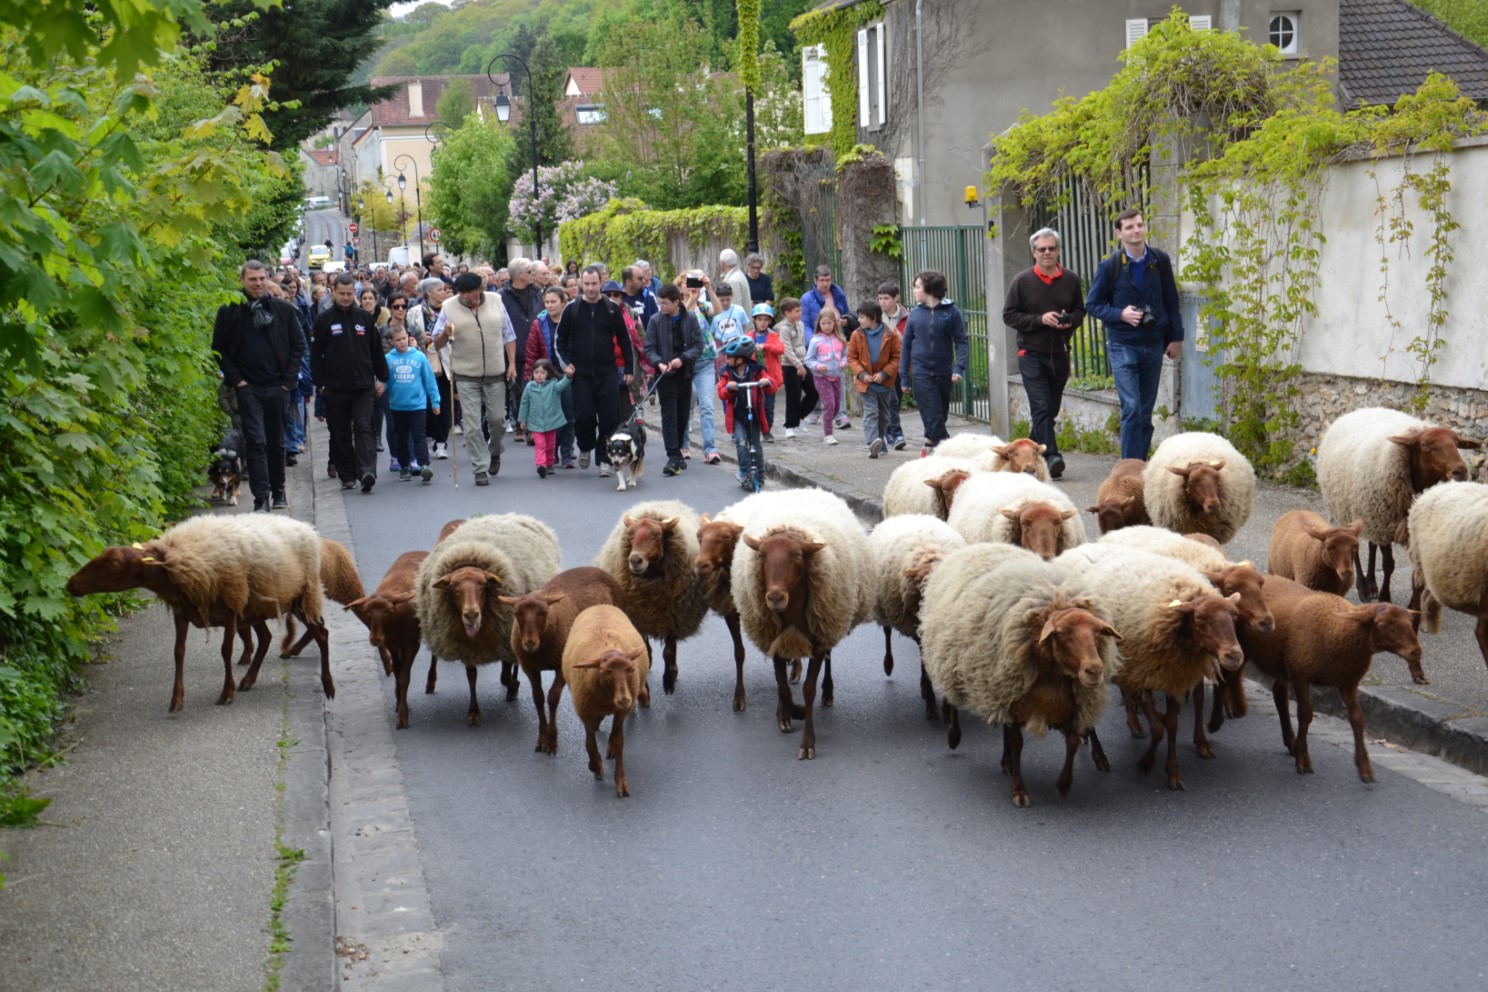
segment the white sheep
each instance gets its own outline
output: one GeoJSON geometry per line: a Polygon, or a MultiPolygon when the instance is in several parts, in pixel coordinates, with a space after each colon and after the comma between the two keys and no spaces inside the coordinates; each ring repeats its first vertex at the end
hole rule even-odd
{"type": "Polygon", "coordinates": [[[1189,432],[1170,436],[1157,447],[1143,473],[1143,503],[1153,524],[1182,534],[1197,532],[1212,536],[1222,544],[1228,542],[1249,518],[1253,507],[1256,479],[1250,462],[1222,436],[1206,432],[1189,432]]]}
{"type": "Polygon", "coordinates": [[[823,706],[833,705],[830,651],[854,628],[868,619],[872,600],[871,559],[866,533],[844,500],[821,490],[796,490],[765,494],[742,537],[733,563],[733,596],[745,634],[774,661],[778,693],[777,723],[782,733],[791,731],[793,716],[804,716],[805,726],[798,751],[799,759],[815,758],[814,705],[818,678],[825,662],[826,674],[822,684],[823,706]],[[804,708],[794,704],[786,670],[790,659],[811,658],[803,688],[804,708]]]}
{"type": "Polygon", "coordinates": [[[1476,618],[1475,636],[1484,660],[1488,665],[1488,484],[1461,482],[1431,488],[1417,497],[1409,515],[1409,553],[1414,568],[1412,608],[1423,608],[1426,631],[1436,633],[1440,628],[1442,604],[1476,618]]]}
{"type": "Polygon", "coordinates": [[[1408,516],[1415,496],[1442,481],[1466,481],[1469,475],[1457,448],[1479,448],[1478,442],[1464,439],[1449,428],[1436,426],[1395,410],[1375,407],[1355,410],[1338,418],[1326,429],[1318,445],[1317,472],[1326,518],[1335,521],[1363,520],[1362,536],[1369,542],[1367,573],[1356,556],[1355,580],[1360,599],[1389,600],[1390,579],[1394,569],[1393,544],[1409,544],[1408,516]],[[1375,584],[1375,550],[1383,552],[1383,584],[1375,584]]]}
{"type": "MultiPolygon", "coordinates": [[[[499,661],[503,666],[503,683],[508,687],[508,700],[514,698],[519,684],[511,642],[512,610],[497,599],[501,595],[520,597],[538,589],[558,573],[560,562],[558,539],[551,529],[537,519],[517,513],[472,517],[436,545],[419,569],[415,584],[415,604],[423,639],[435,656],[464,663],[471,696],[466,722],[473,727],[482,723],[476,695],[477,666],[499,661]]],[[[400,709],[406,708],[406,699],[399,699],[400,709]]]]}
{"type": "Polygon", "coordinates": [[[970,543],[1016,543],[1036,552],[1046,559],[1051,559],[1064,550],[1085,543],[1086,533],[1076,507],[1062,491],[1026,473],[978,473],[962,484],[946,521],[970,543]]]}
{"type": "MultiPolygon", "coordinates": [[[[611,575],[624,589],[626,611],[634,625],[648,641],[652,638],[662,639],[664,663],[663,688],[666,694],[673,694],[678,674],[677,643],[698,633],[709,606],[695,568],[698,549],[699,518],[689,506],[675,499],[642,502],[631,507],[615,525],[593,563],[611,575]]],[[[649,705],[649,694],[642,697],[642,706],[649,705]]]]}
{"type": "Polygon", "coordinates": [[[585,729],[588,767],[598,781],[603,781],[603,766],[596,743],[596,732],[606,716],[613,716],[606,757],[616,761],[615,780],[617,797],[630,796],[623,758],[624,722],[633,711],[649,674],[646,642],[621,609],[610,605],[594,605],[579,613],[570,631],[563,651],[561,673],[574,709],[585,729]]]}
{"type": "MultiPolygon", "coordinates": [[[[966,546],[964,538],[946,523],[933,516],[920,514],[893,517],[878,524],[868,536],[874,571],[873,619],[883,628],[885,645],[884,668],[886,676],[893,671],[892,633],[895,629],[918,643],[920,611],[924,585],[932,571],[945,556],[966,546]]],[[[928,719],[935,719],[938,714],[935,698],[922,664],[921,687],[928,719]]]]}
{"type": "Polygon", "coordinates": [[[894,470],[885,486],[883,497],[884,518],[905,514],[928,514],[946,520],[958,488],[968,477],[979,470],[971,460],[944,456],[937,454],[904,463],[894,470]]]}

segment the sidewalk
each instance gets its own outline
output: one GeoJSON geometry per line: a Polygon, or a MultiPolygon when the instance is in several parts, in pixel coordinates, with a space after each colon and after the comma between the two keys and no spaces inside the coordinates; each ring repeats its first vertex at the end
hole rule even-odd
{"type": "MultiPolygon", "coordinates": [[[[1473,636],[1472,620],[1447,610],[1441,635],[1423,635],[1423,666],[1431,685],[1413,685],[1404,661],[1389,655],[1378,655],[1360,693],[1370,739],[1395,743],[1443,758],[1479,774],[1488,774],[1488,675],[1473,636]]],[[[901,423],[910,442],[902,452],[890,450],[874,461],[868,458],[860,421],[854,418],[852,428],[835,432],[840,444],[825,445],[820,426],[798,428],[798,438],[786,440],[783,426],[775,425],[776,442],[764,446],[769,477],[786,486],[816,486],[841,494],[867,523],[882,519],[881,493],[892,472],[907,460],[918,457],[923,436],[919,413],[906,409],[901,423]]],[[[1226,549],[1234,560],[1249,559],[1264,570],[1271,529],[1281,514],[1297,508],[1323,512],[1318,492],[1267,483],[1260,484],[1252,517],[1226,549]]],[[[1096,491],[1117,458],[1066,452],[1067,470],[1057,483],[1079,507],[1090,539],[1100,536],[1094,517],[1084,510],[1095,502],[1096,491]]],[[[1394,601],[1401,603],[1409,596],[1410,559],[1399,549],[1392,584],[1394,601]]],[[[1316,710],[1347,719],[1338,693],[1324,688],[1313,695],[1316,710]]],[[[721,406],[716,412],[718,446],[731,481],[736,462],[732,440],[723,434],[721,406]]],[[[947,423],[950,433],[989,433],[988,425],[952,415],[947,423]]],[[[692,464],[697,465],[702,451],[698,426],[694,423],[692,464]]],[[[1270,699],[1270,686],[1251,681],[1251,695],[1270,699]]],[[[783,423],[783,397],[777,400],[777,421],[783,423]]],[[[730,485],[725,506],[738,491],[730,485]]]]}

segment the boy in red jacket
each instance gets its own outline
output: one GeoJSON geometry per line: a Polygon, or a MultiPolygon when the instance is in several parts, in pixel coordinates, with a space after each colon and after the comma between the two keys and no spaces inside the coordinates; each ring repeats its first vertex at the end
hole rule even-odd
{"type": "Polygon", "coordinates": [[[758,393],[773,397],[779,382],[770,378],[764,367],[754,360],[756,347],[753,338],[741,336],[730,340],[723,348],[724,367],[716,388],[719,396],[724,402],[725,427],[732,435],[740,468],[737,476],[742,488],[752,492],[763,487],[765,475],[763,449],[751,436],[753,429],[765,434],[769,429],[768,413],[758,393]],[[762,384],[758,390],[746,390],[743,385],[757,382],[762,384]]]}

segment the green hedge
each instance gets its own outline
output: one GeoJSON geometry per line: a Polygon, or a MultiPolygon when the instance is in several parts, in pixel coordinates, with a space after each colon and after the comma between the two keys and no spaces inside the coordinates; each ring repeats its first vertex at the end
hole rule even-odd
{"type": "Polygon", "coordinates": [[[605,262],[615,279],[622,268],[640,257],[651,260],[657,275],[666,278],[669,274],[672,237],[681,234],[697,249],[712,241],[740,247],[747,241],[747,209],[739,207],[710,206],[664,211],[652,210],[638,199],[613,198],[601,211],[562,224],[559,231],[561,251],[564,259],[577,259],[585,263],[605,262]]]}

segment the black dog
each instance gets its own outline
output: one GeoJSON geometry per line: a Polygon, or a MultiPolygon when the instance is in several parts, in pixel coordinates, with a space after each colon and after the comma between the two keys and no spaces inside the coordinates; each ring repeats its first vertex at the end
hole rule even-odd
{"type": "Polygon", "coordinates": [[[619,428],[610,437],[605,448],[618,480],[617,491],[624,491],[628,486],[634,489],[643,477],[646,437],[646,431],[644,426],[633,418],[619,428]],[[627,470],[630,478],[627,484],[627,470]]]}
{"type": "Polygon", "coordinates": [[[213,460],[207,471],[214,487],[211,499],[226,501],[229,505],[238,506],[238,492],[242,477],[241,451],[245,450],[244,438],[241,430],[229,429],[224,435],[220,444],[210,452],[213,460]]]}

